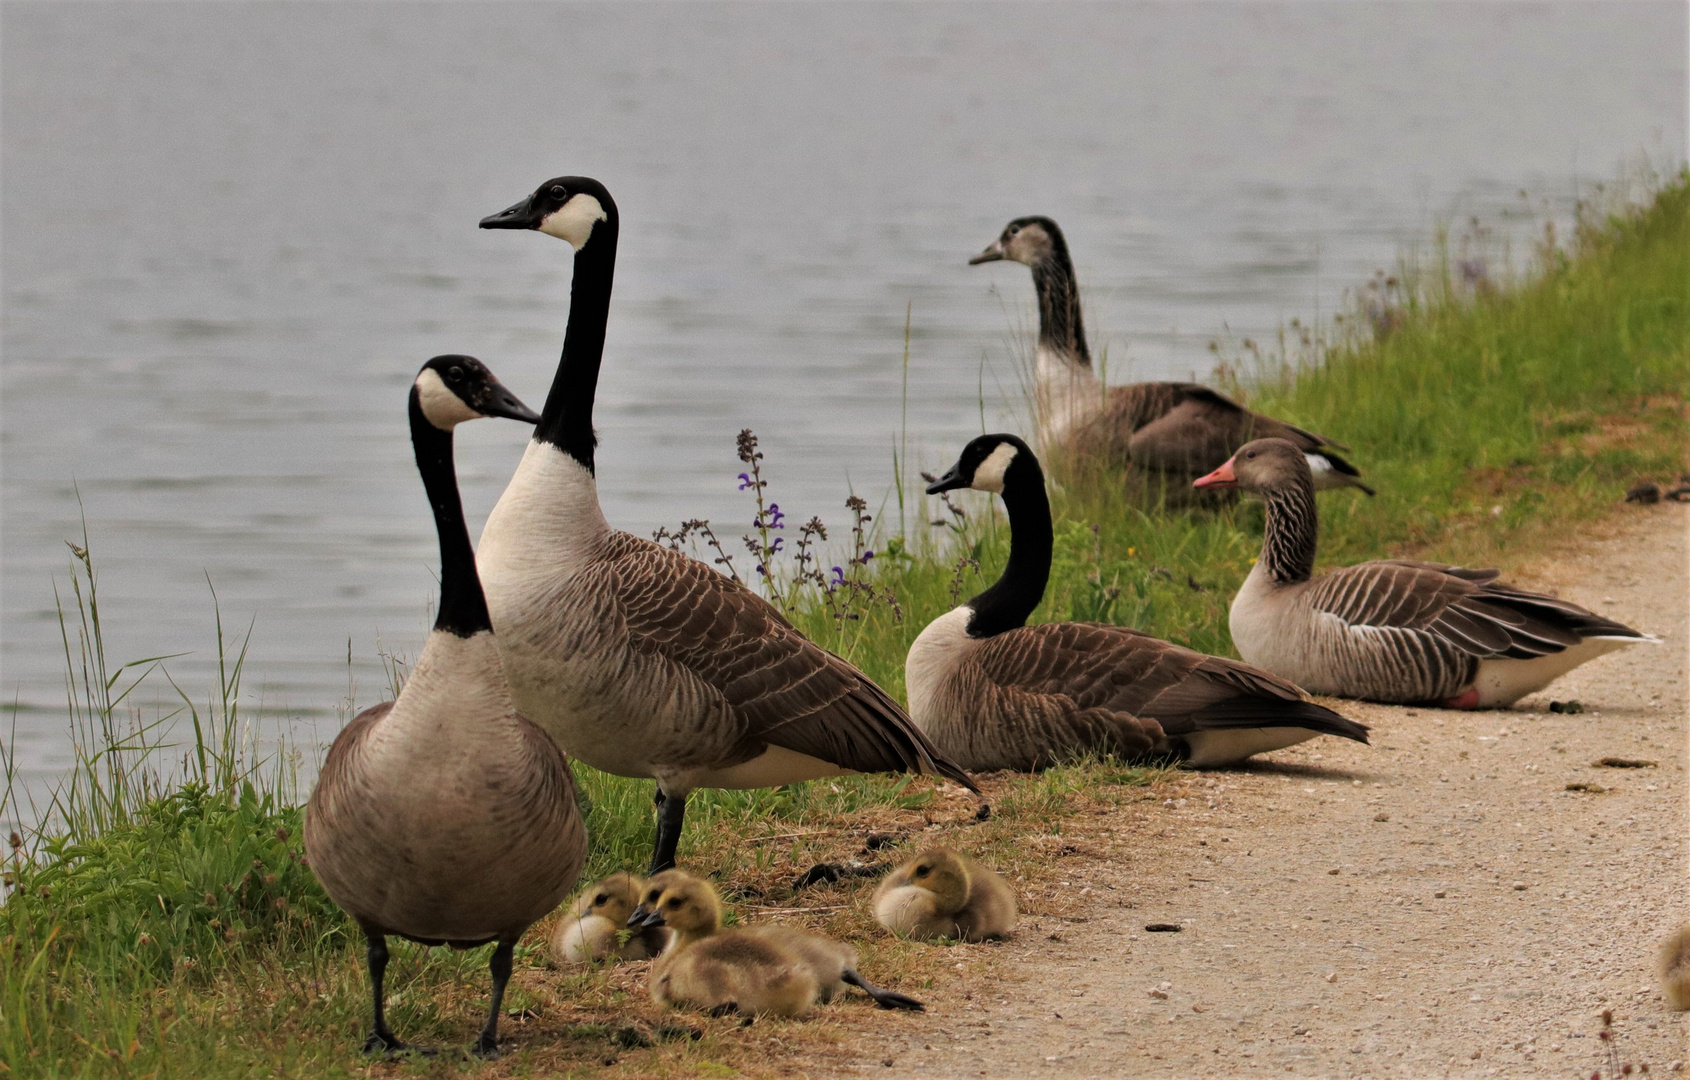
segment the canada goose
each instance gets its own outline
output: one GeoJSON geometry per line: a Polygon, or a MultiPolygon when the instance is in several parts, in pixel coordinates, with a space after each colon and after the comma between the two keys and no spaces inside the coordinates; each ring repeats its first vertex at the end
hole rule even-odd
{"type": "Polygon", "coordinates": [[[1013,892],[1001,876],[951,848],[941,847],[924,850],[887,875],[876,889],[872,900],[876,921],[897,935],[923,939],[948,938],[972,942],[1006,937],[1016,924],[1017,906],[1013,892]]]}
{"type": "Polygon", "coordinates": [[[1405,560],[1376,560],[1313,576],[1319,528],[1311,478],[1299,448],[1279,438],[1253,441],[1195,485],[1238,489],[1262,496],[1267,506],[1262,554],[1230,607],[1230,630],[1241,657],[1317,693],[1390,703],[1426,703],[1460,709],[1505,707],[1592,658],[1641,641],[1659,641],[1569,602],[1519,589],[1497,580],[1499,570],[1463,568],[1405,560]]]}
{"type": "Polygon", "coordinates": [[[668,943],[669,931],[657,927],[636,929],[623,941],[628,919],[639,903],[645,882],[624,870],[610,875],[582,892],[556,926],[551,943],[551,955],[557,963],[584,964],[608,960],[644,960],[657,956],[668,943]]]}
{"type": "Polygon", "coordinates": [[[965,772],[936,751],[892,698],[848,663],[809,641],[753,590],[678,552],[609,527],[596,495],[592,409],[605,336],[619,226],[617,207],[600,182],[580,177],[561,177],[542,184],[529,198],[481,222],[482,228],[531,229],[564,239],[575,249],[572,300],[562,356],[533,440],[482,532],[479,563],[514,698],[568,753],[605,772],[657,780],[659,819],[652,872],[673,866],[687,796],[695,787],[759,788],[852,772],[933,772],[978,790],[965,772]]]}
{"type": "Polygon", "coordinates": [[[1670,1009],[1677,1011],[1690,1011],[1690,922],[1682,926],[1663,943],[1659,963],[1663,994],[1670,1009]]]}
{"type": "Polygon", "coordinates": [[[441,555],[440,599],[434,628],[397,699],[362,711],[334,740],[307,806],[304,836],[309,863],[331,898],[357,921],[366,935],[375,1019],[365,1052],[404,1049],[384,1020],[383,978],[388,957],[386,936],[394,933],[423,944],[470,948],[493,941],[491,1010],[474,1049],[482,1057],[496,1056],[497,1021],[515,944],[527,927],[557,906],[573,885],[585,860],[586,838],[569,764],[552,740],[516,711],[503,675],[464,520],[453,465],[453,429],[460,421],[498,415],[533,423],[538,419],[473,357],[449,355],[431,359],[410,388],[410,427],[417,465],[434,511],[441,555]]]}
{"type": "Polygon", "coordinates": [[[735,936],[750,937],[795,957],[815,980],[818,1002],[828,1004],[849,985],[863,990],[880,1008],[922,1011],[925,1007],[920,1001],[869,983],[857,969],[857,952],[853,947],[818,934],[780,925],[740,925],[724,931],[721,926],[722,905],[719,894],[709,882],[674,868],[657,874],[646,886],[645,897],[629,921],[629,926],[671,926],[677,933],[673,953],[707,940],[720,949],[735,936]]]}
{"type": "Polygon", "coordinates": [[[1034,378],[1038,424],[1046,449],[1070,444],[1099,452],[1114,462],[1168,474],[1183,482],[1214,468],[1242,444],[1259,435],[1290,438],[1307,454],[1319,490],[1353,486],[1373,496],[1374,490],[1360,480],[1358,471],[1335,451],[1348,449],[1322,436],[1248,410],[1213,389],[1195,383],[1151,382],[1104,387],[1093,369],[1084,332],[1076,277],[1063,233],[1050,217],[1032,216],[1013,219],[995,242],[969,261],[970,265],[1010,259],[1031,268],[1039,303],[1040,323],[1034,378]]]}
{"type": "Polygon", "coordinates": [[[1174,755],[1197,767],[1224,764],[1330,733],[1366,743],[1366,728],[1304,698],[1296,686],[1233,660],[1203,654],[1125,627],[1093,623],[1024,624],[1041,600],[1050,571],[1053,532],[1043,472],[1032,449],[1013,435],[997,434],[973,439],[947,474],[927,488],[930,494],[967,487],[1001,494],[1011,526],[1011,552],[1002,576],[991,588],[927,625],[911,646],[906,662],[906,685],[913,719],[940,749],[972,770],[1035,770],[1090,751],[1174,755]]]}
{"type": "Polygon", "coordinates": [[[673,932],[670,944],[653,966],[649,990],[657,1004],[677,1008],[690,1007],[717,1014],[732,1012],[797,1017],[809,1013],[821,993],[817,975],[801,955],[775,940],[747,933],[743,929],[721,930],[721,901],[713,888],[700,879],[671,868],[656,875],[646,885],[646,898],[628,919],[630,927],[667,927],[673,932]]]}

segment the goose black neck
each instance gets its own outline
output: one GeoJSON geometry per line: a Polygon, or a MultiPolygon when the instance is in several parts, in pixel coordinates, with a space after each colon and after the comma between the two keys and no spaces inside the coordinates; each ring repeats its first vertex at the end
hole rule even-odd
{"type": "Polygon", "coordinates": [[[1072,263],[1063,240],[1060,236],[1052,236],[1052,253],[1031,267],[1040,309],[1039,342],[1041,346],[1067,355],[1086,367],[1091,365],[1083,327],[1079,293],[1072,263]]]}
{"type": "Polygon", "coordinates": [[[575,254],[569,321],[559,365],[533,438],[557,446],[593,473],[596,438],[593,428],[593,407],[604,344],[615,265],[618,230],[615,216],[596,225],[588,242],[575,254]]]}
{"type": "Polygon", "coordinates": [[[434,628],[465,638],[492,629],[464,516],[455,474],[452,432],[438,429],[424,417],[415,389],[410,400],[410,427],[416,462],[435,517],[441,556],[440,600],[434,628]]]}
{"type": "Polygon", "coordinates": [[[989,637],[1023,626],[1041,601],[1048,580],[1053,552],[1053,529],[1042,469],[1030,455],[1020,454],[1007,471],[1002,495],[1011,528],[1010,554],[1003,573],[996,583],[968,602],[974,613],[966,627],[970,637],[989,637]]]}
{"type": "Polygon", "coordinates": [[[1314,568],[1318,537],[1318,520],[1312,479],[1305,471],[1292,485],[1265,493],[1266,517],[1261,561],[1274,581],[1284,586],[1309,580],[1314,568]]]}

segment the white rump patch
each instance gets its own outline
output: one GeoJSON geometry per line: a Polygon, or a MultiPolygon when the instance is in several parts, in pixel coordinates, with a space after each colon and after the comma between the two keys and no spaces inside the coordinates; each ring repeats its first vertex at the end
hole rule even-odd
{"type": "Polygon", "coordinates": [[[596,223],[607,219],[607,213],[595,197],[585,194],[575,194],[562,207],[543,218],[538,230],[566,241],[578,252],[586,244],[596,223]]]}
{"type": "Polygon", "coordinates": [[[449,388],[433,368],[422,370],[416,380],[420,406],[425,417],[435,428],[450,432],[458,423],[484,417],[470,407],[449,388]]]}
{"type": "Polygon", "coordinates": [[[1254,755],[1285,748],[1314,738],[1322,733],[1299,727],[1263,727],[1255,728],[1215,729],[1191,732],[1183,736],[1190,750],[1190,755],[1182,764],[1196,769],[1234,764],[1254,755]]]}
{"type": "Polygon", "coordinates": [[[1018,453],[1018,449],[1010,443],[1001,443],[976,469],[971,485],[973,489],[997,493],[1003,493],[1004,477],[1007,469],[1018,453]]]}

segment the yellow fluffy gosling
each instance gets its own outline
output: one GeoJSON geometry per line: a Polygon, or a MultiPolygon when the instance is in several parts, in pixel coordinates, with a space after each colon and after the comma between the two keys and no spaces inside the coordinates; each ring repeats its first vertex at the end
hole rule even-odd
{"type": "Polygon", "coordinates": [[[1007,936],[1015,924],[1018,910],[1013,892],[1003,878],[972,859],[950,848],[926,849],[888,875],[877,888],[872,901],[876,919],[895,934],[922,939],[951,938],[974,942],[1007,936]]]}
{"type": "Polygon", "coordinates": [[[1663,946],[1660,964],[1663,993],[1670,1008],[1677,1011],[1690,1011],[1690,923],[1687,923],[1667,939],[1663,946]]]}
{"type": "Polygon", "coordinates": [[[555,927],[551,941],[551,954],[554,962],[561,964],[586,964],[612,960],[634,961],[655,958],[668,943],[669,932],[661,927],[635,928],[630,935],[626,928],[627,921],[639,903],[644,884],[643,879],[624,871],[610,875],[579,894],[555,927]]]}

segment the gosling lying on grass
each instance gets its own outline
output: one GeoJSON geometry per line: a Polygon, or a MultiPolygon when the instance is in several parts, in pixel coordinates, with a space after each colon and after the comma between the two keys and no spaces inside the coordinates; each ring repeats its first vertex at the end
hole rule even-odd
{"type": "Polygon", "coordinates": [[[626,928],[629,917],[638,905],[645,881],[624,871],[610,875],[579,894],[555,927],[551,941],[551,955],[555,963],[576,965],[612,961],[630,961],[650,959],[659,955],[670,939],[669,930],[659,927],[626,928]]]}
{"type": "Polygon", "coordinates": [[[1013,892],[1001,876],[951,848],[931,848],[923,851],[885,877],[872,896],[876,920],[895,934],[921,939],[951,938],[972,942],[1007,937],[1016,922],[1017,906],[1013,892]]]}
{"type": "Polygon", "coordinates": [[[922,1002],[868,983],[857,969],[857,952],[851,946],[789,927],[765,925],[721,928],[722,903],[710,883],[673,868],[650,879],[642,902],[628,922],[643,928],[667,926],[674,932],[671,943],[653,967],[651,989],[654,1000],[665,1006],[697,1008],[717,1014],[735,1012],[795,1017],[806,1015],[817,1002],[828,1003],[848,985],[859,987],[882,1008],[923,1010],[922,1002]]]}

